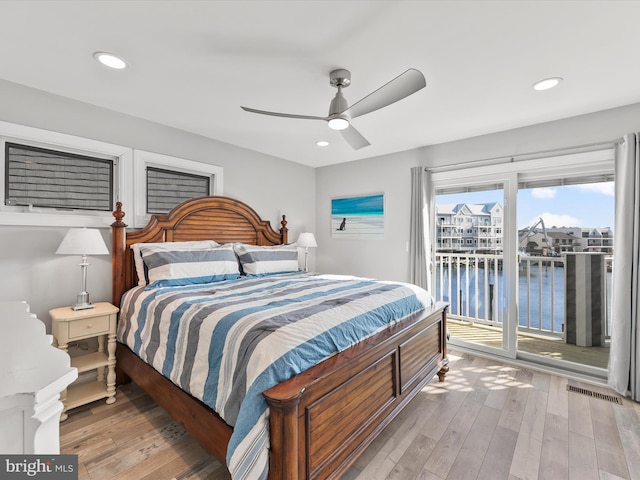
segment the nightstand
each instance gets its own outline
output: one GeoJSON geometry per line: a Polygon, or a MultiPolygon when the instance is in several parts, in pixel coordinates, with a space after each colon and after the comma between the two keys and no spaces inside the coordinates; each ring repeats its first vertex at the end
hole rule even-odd
{"type": "Polygon", "coordinates": [[[72,385],[60,395],[64,406],[61,422],[68,417],[67,410],[106,397],[106,404],[115,403],[116,323],[118,308],[109,303],[99,301],[92,309],[74,310],[69,307],[57,308],[49,311],[52,322],[52,331],[58,348],[66,352],[70,342],[96,337],[98,341],[98,352],[71,357],[71,366],[77,368],[79,374],[87,371],[96,370],[96,380],[72,385]],[[107,341],[105,350],[105,337],[107,341]]]}

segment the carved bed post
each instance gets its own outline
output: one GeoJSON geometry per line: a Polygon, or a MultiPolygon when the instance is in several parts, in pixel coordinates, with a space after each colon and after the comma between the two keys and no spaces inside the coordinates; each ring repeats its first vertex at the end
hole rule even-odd
{"type": "Polygon", "coordinates": [[[125,272],[123,266],[125,261],[126,245],[126,229],[127,225],[122,220],[126,213],[122,211],[122,202],[116,202],[116,210],[112,213],[116,220],[111,224],[112,232],[112,303],[119,307],[122,296],[125,290],[125,272]]]}
{"type": "Polygon", "coordinates": [[[442,332],[440,336],[441,346],[441,350],[443,358],[442,361],[442,365],[440,369],[437,373],[438,378],[440,382],[444,382],[447,374],[449,370],[449,360],[447,356],[447,343],[448,339],[446,323],[446,314],[448,309],[449,308],[445,307],[442,314],[442,322],[441,326],[442,332]]]}
{"type": "MultiPolygon", "coordinates": [[[[125,270],[123,267],[125,261],[126,243],[126,225],[122,220],[126,213],[122,211],[122,202],[116,202],[116,210],[112,213],[116,220],[111,224],[112,232],[112,303],[119,307],[122,296],[126,288],[125,277],[125,270]]],[[[129,383],[130,379],[126,373],[116,364],[116,384],[121,385],[129,383]]]]}
{"type": "Polygon", "coordinates": [[[286,215],[282,215],[282,221],[280,222],[282,226],[280,230],[280,231],[282,238],[282,244],[287,244],[288,242],[288,229],[286,226],[288,222],[286,220],[286,215]]]}
{"type": "Polygon", "coordinates": [[[283,399],[275,398],[263,393],[269,405],[270,413],[270,437],[271,441],[268,480],[295,480],[299,478],[299,456],[300,452],[298,422],[298,409],[302,394],[305,390],[304,388],[291,398],[283,399]]]}

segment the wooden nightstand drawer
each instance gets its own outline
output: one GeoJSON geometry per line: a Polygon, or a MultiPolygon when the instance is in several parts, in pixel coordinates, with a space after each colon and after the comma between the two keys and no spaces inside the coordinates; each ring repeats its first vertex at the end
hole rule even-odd
{"type": "Polygon", "coordinates": [[[109,316],[100,316],[98,317],[93,317],[85,319],[77,320],[68,323],[69,332],[68,333],[70,340],[91,336],[109,333],[110,323],[109,316]]]}

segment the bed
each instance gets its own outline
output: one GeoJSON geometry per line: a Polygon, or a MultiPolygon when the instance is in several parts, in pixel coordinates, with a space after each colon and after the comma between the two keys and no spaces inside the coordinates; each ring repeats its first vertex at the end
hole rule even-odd
{"type": "MultiPolygon", "coordinates": [[[[184,427],[203,447],[230,470],[233,478],[303,479],[340,478],[353,462],[414,396],[437,374],[442,382],[448,370],[446,351],[446,304],[425,300],[420,292],[420,309],[404,284],[291,272],[248,275],[237,278],[217,277],[215,283],[167,285],[155,282],[147,286],[139,277],[145,276],[148,284],[156,273],[152,267],[142,272],[139,262],[140,246],[159,245],[160,254],[166,242],[216,242],[216,256],[227,246],[241,244],[246,251],[270,252],[288,248],[287,220],[283,214],[279,232],[245,203],[228,197],[212,196],[194,199],[183,203],[166,215],[154,215],[144,229],[127,232],[121,203],[117,202],[112,229],[113,304],[122,307],[116,356],[118,384],[133,380],[184,427]],[[273,371],[286,377],[259,376],[270,380],[265,389],[255,393],[254,405],[264,403],[265,410],[258,412],[248,422],[240,420],[242,407],[214,411],[217,400],[212,402],[202,379],[179,387],[176,378],[190,377],[192,373],[191,359],[203,355],[191,353],[182,359],[175,353],[192,347],[175,347],[175,338],[158,340],[157,332],[177,330],[203,316],[199,312],[188,319],[178,319],[176,311],[147,314],[148,304],[168,306],[178,297],[188,299],[188,307],[175,307],[181,312],[195,308],[210,311],[223,307],[205,305],[210,296],[230,299],[243,305],[247,317],[262,316],[265,304],[279,312],[293,302],[288,296],[262,303],[259,299],[238,300],[238,291],[281,291],[283,295],[310,297],[323,296],[322,308],[329,304],[332,312],[322,323],[322,339],[327,331],[341,334],[330,338],[338,352],[328,355],[305,349],[302,364],[281,363],[273,371]],[[350,320],[345,322],[351,335],[356,315],[342,313],[341,308],[357,307],[364,297],[380,300],[375,319],[394,314],[386,325],[372,323],[368,313],[358,340],[343,338],[346,327],[339,319],[347,315],[350,320]],[[247,431],[257,416],[266,424],[266,458],[247,431]],[[147,317],[167,318],[165,326],[146,326],[147,317]],[[155,338],[152,360],[145,349],[143,338],[155,338]],[[188,367],[173,371],[173,363],[188,362],[188,367]],[[154,355],[159,348],[163,353],[159,361],[154,355]],[[141,321],[133,326],[125,321],[141,321]]],[[[215,384],[218,397],[223,396],[221,385],[231,384],[228,397],[233,397],[238,389],[221,373],[215,384]]],[[[300,330],[310,337],[298,341],[297,346],[314,344],[316,335],[308,332],[311,322],[300,330]]],[[[242,405],[249,402],[249,392],[263,384],[244,380],[248,387],[242,405]]],[[[227,371],[225,358],[209,370],[227,371]]],[[[206,347],[213,352],[233,350],[225,344],[225,348],[206,347]]],[[[307,313],[297,323],[310,322],[307,313]]],[[[279,336],[297,338],[300,333],[279,336]]],[[[280,360],[290,357],[273,353],[280,360]]],[[[259,320],[272,324],[274,318],[259,320]]]]}

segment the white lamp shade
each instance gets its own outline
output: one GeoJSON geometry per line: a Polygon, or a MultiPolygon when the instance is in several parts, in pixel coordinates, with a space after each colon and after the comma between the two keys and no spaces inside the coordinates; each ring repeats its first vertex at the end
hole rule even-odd
{"type": "Polygon", "coordinates": [[[109,253],[108,249],[99,230],[98,229],[78,228],[70,228],[58,248],[55,254],[78,255],[103,255],[109,253]]]}
{"type": "Polygon", "coordinates": [[[300,234],[296,243],[298,247],[306,248],[311,247],[317,247],[317,244],[314,236],[313,233],[307,232],[305,232],[300,234]]]}

